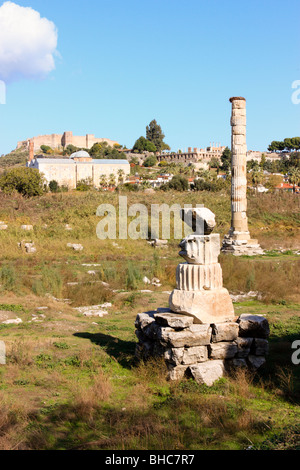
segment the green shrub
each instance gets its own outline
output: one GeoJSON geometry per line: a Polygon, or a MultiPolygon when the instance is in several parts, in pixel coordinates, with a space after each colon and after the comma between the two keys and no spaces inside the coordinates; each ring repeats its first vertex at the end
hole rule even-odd
{"type": "Polygon", "coordinates": [[[55,269],[42,268],[41,278],[36,280],[33,284],[32,289],[35,294],[39,296],[43,296],[47,293],[53,294],[51,295],[58,297],[62,294],[63,282],[59,271],[55,269]]]}
{"type": "Polygon", "coordinates": [[[144,163],[144,167],[152,167],[156,165],[157,163],[157,158],[153,155],[154,156],[150,156],[145,159],[144,163]]]}
{"type": "Polygon", "coordinates": [[[59,185],[57,181],[53,180],[49,182],[49,188],[52,193],[54,193],[58,192],[59,188],[59,185]]]}
{"type": "Polygon", "coordinates": [[[14,168],[5,172],[0,178],[0,188],[3,192],[7,194],[11,194],[16,191],[26,197],[42,196],[44,189],[44,185],[45,183],[43,175],[37,169],[29,168],[14,168]]]}
{"type": "Polygon", "coordinates": [[[127,268],[125,276],[125,279],[126,289],[130,290],[134,290],[138,288],[138,286],[141,281],[142,277],[141,273],[137,267],[135,266],[130,262],[129,261],[127,268]]]}
{"type": "Polygon", "coordinates": [[[41,145],[40,148],[44,154],[50,155],[53,154],[53,151],[51,147],[46,145],[41,145]]]}
{"type": "MultiPolygon", "coordinates": [[[[153,153],[157,151],[155,144],[146,139],[145,137],[141,136],[135,143],[133,148],[133,152],[137,151],[139,153],[143,153],[144,151],[153,152],[153,153]]],[[[154,165],[150,165],[148,166],[152,166],[154,165]]]]}
{"type": "Polygon", "coordinates": [[[178,191],[187,191],[189,186],[187,178],[181,175],[175,175],[172,179],[168,184],[168,189],[172,189],[178,191]]]}
{"type": "Polygon", "coordinates": [[[78,182],[76,188],[77,191],[87,191],[91,190],[93,186],[91,178],[85,178],[87,179],[83,179],[78,182]]]}
{"type": "Polygon", "coordinates": [[[16,288],[17,282],[17,276],[16,272],[14,268],[8,265],[4,265],[0,270],[0,283],[4,288],[5,290],[12,291],[16,288]]]}

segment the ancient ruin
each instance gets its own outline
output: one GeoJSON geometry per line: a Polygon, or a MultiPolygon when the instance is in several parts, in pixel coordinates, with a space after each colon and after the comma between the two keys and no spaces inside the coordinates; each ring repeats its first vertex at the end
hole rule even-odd
{"type": "Polygon", "coordinates": [[[222,252],[231,253],[237,256],[242,255],[251,255],[264,254],[257,240],[252,240],[248,229],[247,206],[247,155],[246,132],[246,100],[242,97],[234,97],[229,99],[232,104],[232,114],[231,118],[232,136],[231,140],[232,154],[232,178],[231,201],[231,210],[232,214],[231,227],[228,235],[224,237],[222,252]]]}
{"type": "Polygon", "coordinates": [[[145,312],[138,315],[135,323],[138,342],[136,349],[136,358],[145,361],[152,357],[163,357],[167,367],[169,380],[180,380],[185,376],[192,377],[200,384],[212,385],[225,374],[238,367],[243,367],[256,370],[265,363],[268,350],[269,324],[264,317],[257,315],[235,315],[232,301],[228,291],[223,286],[222,270],[218,260],[220,252],[220,238],[218,234],[212,234],[215,224],[215,215],[207,208],[182,210],[182,217],[195,231],[180,243],[180,255],[188,262],[179,264],[177,271],[177,288],[172,293],[169,300],[170,308],[159,308],[155,311],[145,312]]]}
{"type": "Polygon", "coordinates": [[[22,148],[29,148],[32,143],[34,151],[39,151],[41,145],[45,145],[50,147],[53,149],[61,149],[66,148],[69,144],[80,148],[85,148],[89,149],[96,143],[100,143],[107,142],[111,146],[119,143],[110,139],[102,138],[97,138],[92,134],[87,134],[84,136],[75,136],[72,131],[68,131],[61,134],[53,134],[37,136],[18,142],[17,149],[22,148]]]}
{"type": "Polygon", "coordinates": [[[215,320],[223,321],[232,320],[234,317],[234,311],[232,302],[228,291],[223,287],[222,270],[218,260],[220,252],[220,234],[211,234],[216,224],[214,214],[209,210],[205,208],[182,210],[182,219],[188,222],[191,221],[190,225],[194,231],[194,234],[189,236],[180,243],[181,250],[179,254],[188,262],[179,264],[176,275],[177,287],[172,293],[170,299],[170,307],[173,312],[180,313],[193,316],[195,323],[205,324],[215,320]],[[199,229],[197,234],[197,224],[199,229]]]}

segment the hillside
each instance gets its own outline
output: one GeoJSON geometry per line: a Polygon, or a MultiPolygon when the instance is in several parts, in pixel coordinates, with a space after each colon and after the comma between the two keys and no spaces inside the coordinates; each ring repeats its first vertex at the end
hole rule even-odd
{"type": "Polygon", "coordinates": [[[22,149],[17,149],[12,151],[8,154],[1,157],[0,158],[0,172],[1,172],[5,169],[14,167],[19,166],[24,166],[29,156],[29,152],[27,149],[21,148],[22,149]]]}

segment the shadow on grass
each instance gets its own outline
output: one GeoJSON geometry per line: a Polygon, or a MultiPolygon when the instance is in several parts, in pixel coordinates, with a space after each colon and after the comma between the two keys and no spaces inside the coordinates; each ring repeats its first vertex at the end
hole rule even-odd
{"type": "Polygon", "coordinates": [[[89,339],[93,343],[101,347],[114,359],[123,367],[130,369],[134,365],[135,361],[135,351],[136,343],[133,341],[125,341],[115,337],[101,333],[92,334],[87,332],[79,332],[74,334],[75,337],[85,339],[89,339]]]}
{"type": "Polygon", "coordinates": [[[296,353],[298,358],[300,357],[300,353],[293,349],[292,346],[294,342],[300,339],[300,335],[295,333],[275,335],[274,333],[270,335],[269,342],[269,352],[266,363],[260,372],[260,376],[266,383],[269,382],[271,384],[273,389],[281,390],[281,398],[294,404],[300,404],[300,365],[293,362],[292,356],[296,353]]]}

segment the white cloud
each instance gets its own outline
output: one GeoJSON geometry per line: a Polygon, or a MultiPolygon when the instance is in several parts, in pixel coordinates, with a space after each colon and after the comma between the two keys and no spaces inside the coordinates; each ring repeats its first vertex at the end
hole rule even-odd
{"type": "Polygon", "coordinates": [[[54,56],[56,55],[57,39],[57,30],[54,23],[45,18],[41,18],[40,13],[28,7],[22,7],[12,2],[6,1],[0,8],[0,78],[7,83],[22,78],[43,78],[55,68],[54,56]]]}

